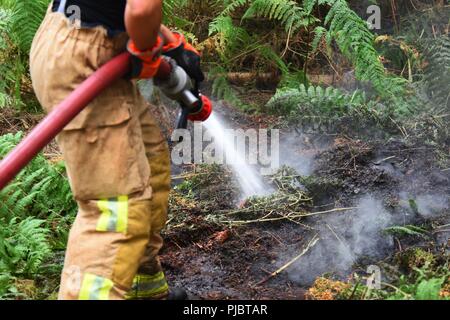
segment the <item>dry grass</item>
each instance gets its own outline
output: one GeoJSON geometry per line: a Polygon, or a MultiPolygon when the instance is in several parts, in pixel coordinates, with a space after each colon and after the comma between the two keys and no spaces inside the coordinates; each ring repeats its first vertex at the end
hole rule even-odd
{"type": "Polygon", "coordinates": [[[313,300],[335,300],[339,298],[339,296],[343,294],[351,288],[351,284],[339,281],[336,281],[322,277],[318,277],[315,281],[312,287],[308,291],[305,295],[306,299],[313,300]]]}

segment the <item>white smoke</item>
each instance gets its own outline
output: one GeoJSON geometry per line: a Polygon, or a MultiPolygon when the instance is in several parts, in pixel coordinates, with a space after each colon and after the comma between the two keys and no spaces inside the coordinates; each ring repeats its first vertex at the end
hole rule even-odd
{"type": "Polygon", "coordinates": [[[442,195],[424,194],[426,195],[421,195],[416,198],[416,202],[418,210],[418,212],[421,216],[425,218],[429,218],[437,215],[441,213],[445,209],[449,207],[449,201],[448,196],[442,195]]]}
{"type": "MultiPolygon", "coordinates": [[[[321,240],[312,248],[308,254],[301,258],[289,272],[289,278],[293,281],[302,284],[309,284],[313,282],[315,278],[326,273],[334,273],[340,275],[344,275],[351,271],[353,266],[360,258],[365,257],[375,259],[386,249],[390,248],[394,245],[392,237],[383,233],[384,229],[391,225],[392,221],[391,215],[384,209],[382,201],[370,195],[360,199],[355,205],[359,208],[350,212],[338,213],[331,213],[331,215],[324,217],[317,222],[319,233],[321,240]]],[[[283,257],[284,262],[287,257],[283,257]]]]}
{"type": "MultiPolygon", "coordinates": [[[[324,216],[313,225],[318,231],[321,240],[303,257],[299,260],[289,272],[289,278],[293,281],[302,285],[309,285],[319,276],[330,273],[342,276],[348,275],[359,260],[365,258],[375,262],[383,257],[386,252],[392,252],[394,244],[393,237],[382,231],[391,226],[413,223],[414,219],[417,219],[417,215],[413,214],[414,210],[406,200],[413,199],[416,204],[418,213],[421,217],[427,219],[442,214],[442,210],[448,209],[450,203],[447,195],[424,194],[409,198],[407,192],[401,192],[398,197],[402,199],[404,215],[399,219],[398,214],[390,214],[383,205],[383,201],[372,195],[368,195],[361,198],[355,203],[356,209],[350,212],[338,213],[332,213],[328,216],[324,216]]],[[[281,266],[298,253],[291,250],[281,256],[279,262],[281,266]]]]}
{"type": "Polygon", "coordinates": [[[282,132],[280,142],[280,150],[282,150],[280,164],[294,168],[300,175],[305,176],[311,175],[314,169],[314,164],[315,158],[319,152],[321,152],[329,148],[329,143],[313,141],[313,136],[303,133],[299,133],[295,131],[289,131],[287,132],[282,132]]]}

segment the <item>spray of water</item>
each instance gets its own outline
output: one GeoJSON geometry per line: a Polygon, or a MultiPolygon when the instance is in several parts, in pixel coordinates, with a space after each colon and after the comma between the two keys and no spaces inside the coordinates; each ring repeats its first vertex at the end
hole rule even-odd
{"type": "Polygon", "coordinates": [[[246,155],[238,152],[236,142],[235,136],[228,133],[223,120],[215,113],[213,113],[208,120],[204,122],[204,126],[208,131],[227,159],[226,163],[229,164],[235,175],[243,193],[243,198],[247,198],[251,196],[261,196],[266,195],[272,192],[271,188],[266,185],[257,170],[246,162],[246,155]]]}

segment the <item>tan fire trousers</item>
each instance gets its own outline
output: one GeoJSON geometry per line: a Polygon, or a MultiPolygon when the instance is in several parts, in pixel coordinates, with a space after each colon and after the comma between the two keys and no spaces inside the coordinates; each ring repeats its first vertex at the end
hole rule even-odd
{"type": "MultiPolygon", "coordinates": [[[[167,205],[170,186],[170,170],[168,146],[146,103],[139,94],[133,82],[122,79],[117,81],[99,96],[58,135],[57,142],[63,154],[72,191],[80,209],[70,233],[58,299],[123,299],[130,290],[136,275],[141,275],[148,281],[142,289],[153,296],[166,295],[168,289],[158,258],[158,253],[162,245],[161,231],[167,219],[167,205]]],[[[127,34],[122,34],[110,39],[105,28],[99,27],[86,29],[70,24],[64,15],[49,10],[33,41],[30,58],[30,67],[34,90],[44,109],[49,112],[65,98],[100,66],[125,49],[127,34]]]]}

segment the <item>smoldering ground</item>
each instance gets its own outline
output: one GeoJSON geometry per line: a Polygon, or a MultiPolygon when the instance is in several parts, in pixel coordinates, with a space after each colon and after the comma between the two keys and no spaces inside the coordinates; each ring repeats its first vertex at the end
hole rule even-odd
{"type": "MultiPolygon", "coordinates": [[[[449,175],[431,164],[433,156],[422,147],[410,146],[399,141],[393,141],[380,148],[375,145],[339,141],[333,145],[323,144],[320,151],[310,159],[306,171],[305,164],[296,167],[316,178],[333,180],[333,189],[325,195],[319,191],[320,187],[314,186],[313,191],[318,194],[315,202],[320,203],[321,197],[325,197],[329,206],[338,206],[355,207],[354,210],[324,215],[306,224],[312,228],[309,238],[314,234],[319,234],[320,241],[290,268],[288,274],[290,280],[302,286],[309,285],[319,276],[329,274],[345,280],[353,270],[360,269],[363,273],[368,265],[374,264],[400,249],[401,241],[388,231],[392,228],[426,224],[441,218],[444,224],[450,220],[448,214],[450,206],[449,175]]],[[[297,245],[280,253],[277,264],[281,266],[297,255],[301,250],[297,245]]],[[[448,234],[434,236],[428,234],[424,235],[422,244],[429,240],[435,240],[437,244],[445,244],[449,239],[448,234]]],[[[292,162],[291,153],[285,150],[282,155],[288,154],[282,161],[292,162]]],[[[421,243],[420,238],[415,244],[421,243]]]]}

